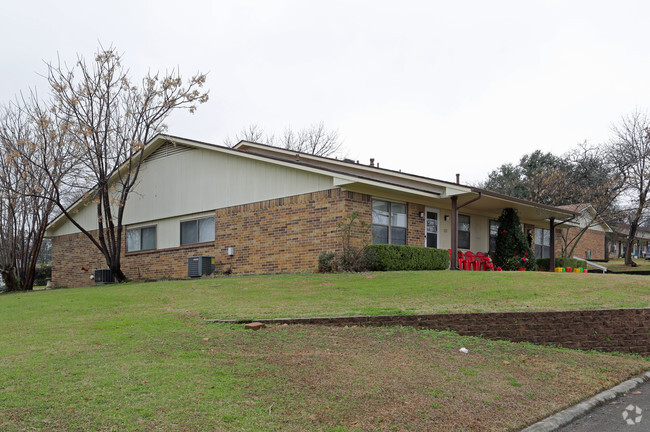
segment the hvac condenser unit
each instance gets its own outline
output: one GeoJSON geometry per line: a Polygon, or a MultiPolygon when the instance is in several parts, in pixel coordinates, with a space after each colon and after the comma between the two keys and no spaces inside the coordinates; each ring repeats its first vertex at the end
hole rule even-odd
{"type": "Polygon", "coordinates": [[[210,275],[213,271],[213,267],[214,257],[206,256],[195,256],[188,258],[188,277],[199,277],[203,275],[210,275]]]}
{"type": "Polygon", "coordinates": [[[94,274],[94,280],[96,285],[112,283],[114,283],[114,278],[112,273],[110,269],[95,269],[94,274]]]}

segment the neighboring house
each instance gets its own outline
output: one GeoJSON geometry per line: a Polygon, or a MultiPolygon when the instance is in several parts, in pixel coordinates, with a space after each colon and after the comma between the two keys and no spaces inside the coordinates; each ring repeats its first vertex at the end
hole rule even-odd
{"type": "MultiPolygon", "coordinates": [[[[613,233],[609,248],[609,255],[613,258],[621,258],[625,256],[630,229],[630,226],[626,224],[613,224],[613,233]]],[[[634,239],[632,253],[632,257],[641,258],[645,258],[645,254],[650,250],[650,231],[640,228],[638,228],[634,239]]]]}
{"type": "Polygon", "coordinates": [[[573,220],[556,229],[556,253],[559,257],[564,252],[572,257],[576,256],[580,258],[597,261],[606,261],[609,259],[608,250],[609,238],[613,232],[609,226],[598,214],[594,207],[590,204],[578,204],[559,206],[560,208],[572,211],[579,215],[573,220]],[[572,248],[574,253],[569,253],[572,248]]]}
{"type": "MultiPolygon", "coordinates": [[[[215,257],[216,271],[231,270],[240,274],[315,271],[319,254],[341,248],[337,224],[352,212],[358,212],[362,220],[372,225],[372,235],[355,239],[357,245],[374,242],[488,252],[494,248],[497,232],[497,219],[504,208],[516,208],[525,230],[537,233],[533,238],[542,255],[554,256],[553,238],[548,235],[551,224],[580,217],[575,211],[535,203],[468,186],[353,162],[315,156],[244,141],[230,148],[159,134],[145,147],[139,181],[126,206],[124,219],[126,234],[123,240],[122,268],[127,277],[134,279],[167,277],[178,278],[187,277],[187,259],[199,255],[215,257]]],[[[52,239],[53,285],[80,286],[89,284],[92,270],[106,268],[103,255],[62,215],[50,224],[46,235],[52,239]]],[[[96,209],[90,198],[70,208],[85,229],[97,229],[96,209]]]]}

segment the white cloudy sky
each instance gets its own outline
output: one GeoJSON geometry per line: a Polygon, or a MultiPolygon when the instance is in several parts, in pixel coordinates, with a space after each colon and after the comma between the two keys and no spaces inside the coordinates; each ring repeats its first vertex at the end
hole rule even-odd
{"type": "Polygon", "coordinates": [[[635,109],[645,110],[650,106],[649,1],[482,1],[372,1],[218,0],[160,1],[125,0],[95,2],[89,0],[5,1],[0,2],[0,14],[5,18],[0,29],[0,102],[8,101],[18,92],[33,86],[44,92],[44,60],[74,60],[77,53],[90,57],[100,43],[117,47],[135,77],[142,77],[146,71],[178,67],[187,77],[197,71],[209,72],[210,101],[192,115],[181,113],[169,119],[169,133],[219,144],[246,125],[257,124],[270,131],[282,131],[286,125],[298,129],[320,121],[341,133],[350,157],[365,162],[373,156],[382,166],[451,181],[458,171],[464,183],[482,180],[492,168],[538,148],[560,154],[584,140],[596,143],[607,141],[612,123],[635,109]]]}

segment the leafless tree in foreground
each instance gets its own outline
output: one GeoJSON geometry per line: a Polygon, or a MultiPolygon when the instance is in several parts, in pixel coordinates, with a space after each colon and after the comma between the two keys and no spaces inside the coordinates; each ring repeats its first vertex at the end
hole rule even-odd
{"type": "Polygon", "coordinates": [[[64,191],[63,179],[67,177],[72,166],[70,158],[64,153],[69,150],[63,143],[67,138],[65,125],[59,123],[52,117],[50,112],[42,110],[33,94],[29,100],[21,100],[0,109],[0,273],[8,291],[29,290],[33,289],[34,277],[42,242],[49,219],[55,207],[52,197],[57,187],[64,191]],[[47,164],[51,167],[48,172],[38,169],[38,164],[47,164]]]}
{"type": "Polygon", "coordinates": [[[231,147],[242,140],[267,144],[293,151],[327,157],[337,155],[343,151],[343,145],[337,130],[329,130],[325,127],[323,122],[322,122],[301,130],[295,131],[291,128],[287,127],[281,135],[266,134],[262,128],[257,125],[251,125],[246,127],[236,134],[234,142],[229,138],[224,139],[224,144],[231,147]]]}
{"type": "MultiPolygon", "coordinates": [[[[65,124],[66,141],[64,145],[76,156],[77,178],[85,180],[83,185],[73,185],[73,193],[91,201],[96,208],[97,232],[83,226],[69,210],[65,199],[71,191],[62,189],[62,185],[57,185],[54,192],[49,198],[60,211],[100,250],[117,281],[126,281],[120,261],[124,211],[140,171],[144,146],[155,134],[165,130],[164,121],[173,110],[186,109],[193,113],[197,103],[205,103],[208,98],[207,92],[201,91],[207,77],[203,74],[197,74],[184,83],[178,71],[150,74],[144,77],[139,86],[133,83],[121,63],[121,56],[112,48],[100,48],[91,63],[81,56],[73,67],[49,63],[47,76],[52,98],[50,111],[55,121],[65,124]]],[[[33,164],[47,176],[51,176],[57,165],[45,160],[33,164]]]]}
{"type": "Polygon", "coordinates": [[[608,159],[617,169],[623,180],[623,201],[622,206],[626,214],[629,227],[625,257],[625,264],[629,266],[637,266],[632,259],[632,248],[637,231],[647,220],[650,207],[649,193],[650,189],[650,121],[645,113],[636,111],[630,115],[622,118],[620,122],[612,128],[614,136],[609,145],[608,159]]]}

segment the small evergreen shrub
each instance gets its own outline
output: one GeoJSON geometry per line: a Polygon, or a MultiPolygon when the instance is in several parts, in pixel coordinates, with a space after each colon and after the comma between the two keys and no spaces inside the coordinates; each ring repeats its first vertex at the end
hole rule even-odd
{"type": "Polygon", "coordinates": [[[336,265],[335,261],[336,261],[336,252],[324,252],[319,255],[318,262],[318,272],[325,273],[333,272],[336,265]]]}
{"type": "MultiPolygon", "coordinates": [[[[575,268],[586,267],[586,262],[572,258],[566,257],[557,257],[555,261],[555,267],[568,267],[575,268]]],[[[546,258],[542,259],[537,259],[538,270],[543,271],[549,271],[550,259],[546,258]]]]}
{"type": "Polygon", "coordinates": [[[505,208],[498,220],[499,223],[494,260],[495,267],[500,267],[504,270],[516,270],[519,268],[524,268],[529,271],[536,270],[537,265],[533,250],[530,247],[521,227],[521,222],[515,209],[509,208],[505,208]]]}
{"type": "Polygon", "coordinates": [[[52,271],[52,265],[37,265],[35,269],[34,278],[34,286],[45,286],[47,283],[47,279],[51,279],[52,271]]]}
{"type": "Polygon", "coordinates": [[[440,270],[447,269],[450,263],[448,251],[440,249],[400,245],[391,245],[384,244],[380,245],[373,245],[365,247],[366,260],[370,270],[381,271],[424,270],[440,270]]]}

